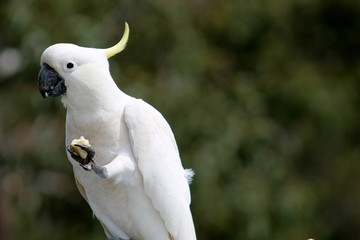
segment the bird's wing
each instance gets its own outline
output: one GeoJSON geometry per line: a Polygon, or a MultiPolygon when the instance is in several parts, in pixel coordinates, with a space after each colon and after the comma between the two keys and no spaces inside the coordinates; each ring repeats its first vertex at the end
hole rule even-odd
{"type": "Polygon", "coordinates": [[[159,213],[169,233],[176,239],[182,239],[191,240],[196,238],[189,206],[190,202],[190,193],[185,171],[182,166],[177,147],[173,134],[167,122],[158,111],[148,104],[141,100],[132,100],[125,108],[124,118],[129,130],[129,134],[133,151],[141,174],[143,178],[145,192],[151,200],[154,207],[159,213]]]}

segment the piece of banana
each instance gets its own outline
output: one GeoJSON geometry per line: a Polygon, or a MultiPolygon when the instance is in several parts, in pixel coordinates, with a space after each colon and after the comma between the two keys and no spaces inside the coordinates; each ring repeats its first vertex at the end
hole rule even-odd
{"type": "Polygon", "coordinates": [[[82,148],[79,146],[82,146],[88,149],[92,148],[89,142],[89,141],[82,136],[78,139],[73,139],[70,145],[73,151],[75,151],[82,159],[86,159],[88,156],[88,152],[86,151],[82,148]]]}

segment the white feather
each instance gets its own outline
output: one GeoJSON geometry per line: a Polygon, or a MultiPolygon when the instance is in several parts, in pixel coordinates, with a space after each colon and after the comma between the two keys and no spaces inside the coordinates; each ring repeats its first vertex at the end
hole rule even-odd
{"type": "Polygon", "coordinates": [[[190,202],[190,194],[187,177],[191,176],[192,172],[183,169],[174,137],[170,127],[160,113],[151,106],[141,100],[134,100],[125,107],[125,121],[129,128],[130,137],[134,154],[141,174],[143,178],[145,192],[150,198],[155,209],[159,211],[161,217],[165,224],[166,228],[174,239],[181,240],[189,240],[196,239],[192,218],[189,206],[190,202]]]}
{"type": "Polygon", "coordinates": [[[97,217],[103,225],[107,236],[115,238],[143,240],[166,240],[170,238],[176,240],[192,240],[196,239],[190,208],[190,193],[188,184],[191,180],[193,175],[192,170],[184,170],[182,166],[174,136],[167,122],[157,110],[141,100],[137,100],[123,93],[115,84],[110,74],[106,57],[104,52],[98,49],[84,48],[69,44],[58,44],[50,47],[42,54],[41,64],[46,63],[58,72],[65,80],[67,92],[62,98],[67,109],[66,124],[66,145],[70,144],[72,140],[83,136],[89,140],[96,153],[94,161],[98,164],[104,166],[108,174],[106,179],[101,178],[93,172],[84,171],[68,154],[69,160],[73,166],[77,186],[97,217]],[[63,64],[69,61],[77,63],[77,68],[70,72],[63,69],[63,64]]]}

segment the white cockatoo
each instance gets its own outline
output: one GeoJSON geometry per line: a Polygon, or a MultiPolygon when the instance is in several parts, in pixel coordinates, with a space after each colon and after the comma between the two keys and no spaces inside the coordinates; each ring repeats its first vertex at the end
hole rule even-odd
{"type": "Polygon", "coordinates": [[[103,226],[108,239],[161,240],[192,240],[196,238],[190,207],[190,196],[189,183],[194,173],[190,170],[184,170],[179,155],[178,148],[171,129],[165,119],[155,108],[143,101],[127,95],[119,89],[110,75],[108,59],[124,49],[129,35],[129,28],[126,22],[124,35],[118,44],[108,49],[87,48],[65,43],[56,44],[49,47],[44,51],[41,57],[41,68],[38,79],[39,89],[43,97],[52,96],[60,96],[67,110],[66,117],[66,144],[68,151],[68,157],[73,167],[77,187],[90,206],[94,214],[99,220],[103,226]],[[71,143],[82,136],[92,145],[82,144],[74,144],[88,154],[80,154],[71,143]]]}

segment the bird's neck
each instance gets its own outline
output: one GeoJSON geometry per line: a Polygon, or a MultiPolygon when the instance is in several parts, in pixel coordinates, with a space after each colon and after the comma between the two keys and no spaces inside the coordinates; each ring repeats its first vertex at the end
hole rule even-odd
{"type": "Polygon", "coordinates": [[[66,106],[67,110],[66,117],[66,144],[70,144],[73,139],[83,136],[89,140],[93,146],[97,148],[101,147],[105,140],[107,141],[115,136],[118,131],[114,131],[110,126],[114,126],[114,129],[120,128],[122,116],[126,104],[132,98],[120,91],[115,85],[112,91],[89,92],[85,95],[81,94],[77,97],[67,93],[67,95],[63,97],[63,101],[66,101],[66,106]],[[96,140],[99,138],[100,142],[96,140]]]}
{"type": "Polygon", "coordinates": [[[92,89],[89,88],[84,91],[73,91],[69,90],[62,98],[62,101],[68,112],[75,112],[78,114],[86,115],[90,114],[91,115],[95,113],[102,112],[110,112],[114,110],[114,109],[123,108],[130,97],[124,93],[118,88],[114,82],[110,82],[105,85],[98,86],[92,89]]]}

